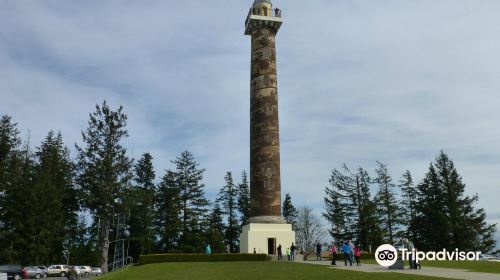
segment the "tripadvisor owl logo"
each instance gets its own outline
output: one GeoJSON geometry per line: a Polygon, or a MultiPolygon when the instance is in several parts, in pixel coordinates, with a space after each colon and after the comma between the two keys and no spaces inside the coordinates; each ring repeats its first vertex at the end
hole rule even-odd
{"type": "Polygon", "coordinates": [[[449,251],[445,249],[438,251],[431,251],[427,252],[417,251],[415,249],[411,250],[404,248],[399,249],[400,252],[393,246],[389,244],[386,244],[379,246],[375,252],[375,258],[378,264],[384,267],[389,267],[393,265],[397,262],[399,254],[402,261],[407,261],[409,260],[418,263],[423,260],[438,261],[452,260],[455,261],[478,261],[481,253],[480,251],[469,251],[467,252],[456,249],[453,251],[449,251]]]}
{"type": "Polygon", "coordinates": [[[398,258],[398,253],[395,247],[389,244],[385,244],[378,247],[375,253],[375,258],[378,264],[384,267],[389,267],[395,264],[398,258]]]}

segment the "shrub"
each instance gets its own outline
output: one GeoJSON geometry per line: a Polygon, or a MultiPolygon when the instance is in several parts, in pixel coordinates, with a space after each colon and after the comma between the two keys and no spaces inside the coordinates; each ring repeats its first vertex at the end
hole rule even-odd
{"type": "Polygon", "coordinates": [[[230,262],[253,261],[269,261],[268,256],[264,254],[213,254],[209,255],[203,254],[156,254],[154,255],[141,255],[138,261],[139,265],[142,265],[155,263],[178,262],[230,262]]]}

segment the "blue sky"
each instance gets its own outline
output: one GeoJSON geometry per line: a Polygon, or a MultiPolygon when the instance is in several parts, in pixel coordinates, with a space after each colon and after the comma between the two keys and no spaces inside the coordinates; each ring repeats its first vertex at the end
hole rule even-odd
{"type": "MultiPolygon", "coordinates": [[[[480,194],[479,206],[485,208],[491,221],[500,222],[499,190],[500,148],[498,144],[500,137],[500,64],[498,28],[500,1],[449,0],[393,1],[320,0],[298,1],[275,0],[275,5],[283,10],[284,23],[277,39],[278,72],[282,150],[282,188],[284,193],[289,192],[297,205],[309,205],[321,211],[323,193],[330,171],[345,163],[352,168],[362,166],[373,174],[376,159],[387,163],[396,181],[405,169],[411,170],[416,181],[420,181],[427,167],[441,149],[450,155],[467,185],[467,194],[480,194]]],[[[12,115],[25,136],[30,131],[32,143],[39,143],[49,129],[61,130],[68,146],[81,142],[80,130],[86,127],[89,112],[105,99],[113,106],[123,105],[129,117],[130,138],[125,141],[131,157],[137,158],[145,151],[153,153],[158,174],[174,166],[169,162],[185,149],[191,150],[204,168],[208,194],[213,196],[223,184],[224,173],[231,169],[236,177],[249,167],[249,78],[250,39],[243,35],[245,18],[252,1],[216,0],[164,1],[68,1],[2,0],[0,12],[0,113],[12,115]]]]}

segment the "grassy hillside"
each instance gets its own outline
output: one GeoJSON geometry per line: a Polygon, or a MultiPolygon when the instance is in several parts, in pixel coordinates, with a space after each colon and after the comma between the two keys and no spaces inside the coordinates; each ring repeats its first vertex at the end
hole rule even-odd
{"type": "MultiPolygon", "coordinates": [[[[500,262],[488,261],[422,261],[422,266],[425,270],[425,267],[435,267],[446,268],[461,269],[468,270],[472,272],[479,272],[496,273],[500,274],[500,262]]],[[[365,263],[376,264],[376,261],[373,259],[362,259],[362,262],[365,263]]],[[[406,261],[405,265],[407,268],[409,264],[406,261]]]]}
{"type": "Polygon", "coordinates": [[[228,263],[221,262],[217,263],[172,263],[154,264],[127,268],[104,276],[101,280],[140,280],[144,279],[153,280],[173,279],[178,280],[227,280],[231,279],[246,280],[263,279],[284,280],[307,279],[338,279],[361,280],[435,280],[443,278],[426,277],[391,273],[366,273],[340,270],[328,268],[327,266],[321,266],[295,263],[279,262],[234,262],[228,263]]]}

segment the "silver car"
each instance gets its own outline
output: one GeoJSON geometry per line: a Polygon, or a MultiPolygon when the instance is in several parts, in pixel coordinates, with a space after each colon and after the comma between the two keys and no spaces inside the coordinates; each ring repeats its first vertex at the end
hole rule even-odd
{"type": "Polygon", "coordinates": [[[43,277],[44,277],[45,274],[44,271],[35,266],[27,266],[29,267],[24,267],[22,270],[23,278],[28,279],[32,278],[39,279],[43,277]]]}
{"type": "Polygon", "coordinates": [[[44,272],[43,278],[49,277],[48,276],[48,268],[45,266],[36,266],[44,272]]]}
{"type": "Polygon", "coordinates": [[[96,267],[92,267],[91,269],[90,276],[100,276],[102,275],[102,271],[101,268],[96,267]]]}

